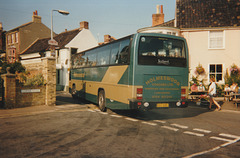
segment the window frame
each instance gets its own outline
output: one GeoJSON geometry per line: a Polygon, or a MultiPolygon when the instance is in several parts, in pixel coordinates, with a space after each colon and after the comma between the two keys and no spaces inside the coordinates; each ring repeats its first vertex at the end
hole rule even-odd
{"type": "MultiPolygon", "coordinates": [[[[92,67],[100,67],[111,66],[128,65],[130,64],[130,59],[132,40],[132,35],[120,39],[109,43],[108,43],[104,45],[93,48],[79,53],[73,54],[71,58],[71,62],[73,67],[73,69],[83,68],[92,67]],[[112,57],[112,49],[114,44],[118,45],[118,50],[117,54],[119,55],[121,50],[121,45],[123,42],[127,40],[129,40],[128,47],[127,61],[123,63],[118,63],[120,62],[115,63],[111,63],[112,57]],[[92,65],[89,65],[87,61],[88,55],[92,53],[92,52],[96,53],[97,57],[96,60],[96,64],[92,65]],[[99,61],[99,56],[101,56],[101,52],[106,52],[105,51],[110,55],[108,55],[107,63],[103,64],[102,65],[99,61]],[[84,59],[85,62],[84,62],[78,61],[80,62],[75,64],[74,59],[76,58],[80,58],[84,59]],[[104,51],[101,50],[106,50],[104,51]],[[107,48],[109,49],[106,49],[107,48]]],[[[118,59],[119,61],[119,58],[118,59]]]]}
{"type": "Polygon", "coordinates": [[[12,48],[10,49],[9,50],[8,59],[9,63],[13,63],[16,62],[16,48],[12,48]]]}
{"type": "Polygon", "coordinates": [[[18,32],[16,32],[15,35],[15,43],[18,43],[18,32]]]}
{"type": "MultiPolygon", "coordinates": [[[[138,49],[137,55],[138,53],[138,65],[153,66],[162,66],[179,67],[186,67],[187,65],[187,53],[186,46],[184,40],[179,39],[175,38],[167,37],[163,37],[161,38],[166,40],[162,40],[163,42],[163,48],[161,49],[165,50],[164,45],[165,41],[169,42],[170,43],[175,46],[175,41],[179,42],[180,40],[183,45],[182,46],[182,50],[180,51],[184,52],[184,55],[180,57],[171,57],[170,53],[172,52],[170,51],[169,50],[169,54],[165,56],[152,55],[154,56],[149,55],[143,56],[141,52],[141,38],[143,37],[151,39],[158,38],[157,36],[140,36],[139,38],[138,49]]],[[[173,50],[172,47],[171,50],[173,50]]]]}
{"type": "Polygon", "coordinates": [[[210,76],[213,75],[215,76],[215,81],[218,82],[223,82],[224,80],[224,73],[223,68],[224,70],[224,64],[220,63],[212,63],[208,65],[208,70],[209,76],[208,74],[208,79],[210,82],[210,76]],[[217,72],[217,65],[221,65],[222,67],[222,72],[220,73],[221,72],[217,72]],[[213,65],[215,66],[215,72],[210,72],[210,66],[213,65]],[[222,76],[221,80],[217,80],[217,75],[218,75],[221,74],[222,76]]]}
{"type": "MultiPolygon", "coordinates": [[[[208,31],[208,49],[213,50],[225,49],[225,30],[212,30],[208,31]],[[213,33],[214,32],[222,32],[222,47],[212,47],[211,43],[211,39],[214,38],[214,37],[212,37],[211,38],[211,33],[213,33]]],[[[219,37],[215,37],[216,38],[217,38],[219,37]]]]}

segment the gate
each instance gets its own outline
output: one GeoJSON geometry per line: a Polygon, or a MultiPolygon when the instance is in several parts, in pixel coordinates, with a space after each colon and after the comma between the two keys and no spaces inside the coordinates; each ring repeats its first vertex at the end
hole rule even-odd
{"type": "Polygon", "coordinates": [[[0,79],[0,108],[3,108],[4,106],[4,81],[1,77],[0,79]]]}

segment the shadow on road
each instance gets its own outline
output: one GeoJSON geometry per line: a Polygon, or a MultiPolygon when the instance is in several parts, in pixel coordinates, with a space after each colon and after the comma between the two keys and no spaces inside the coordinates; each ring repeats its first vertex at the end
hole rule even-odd
{"type": "MultiPolygon", "coordinates": [[[[147,111],[135,110],[109,110],[108,108],[108,112],[113,112],[119,115],[142,120],[147,120],[145,121],[152,120],[165,120],[170,119],[185,118],[194,117],[203,114],[203,113],[212,112],[212,110],[208,110],[208,103],[206,104],[202,104],[201,106],[197,106],[196,103],[191,102],[188,107],[184,108],[178,108],[160,109],[156,109],[147,111]]],[[[77,99],[73,99],[70,93],[59,92],[57,93],[56,104],[57,106],[60,105],[74,104],[83,105],[90,103],[88,102],[83,100],[77,99]]],[[[213,111],[215,109],[215,106],[212,106],[213,111]]]]}
{"type": "Polygon", "coordinates": [[[200,115],[204,113],[211,112],[215,109],[215,106],[212,106],[212,110],[210,110],[208,109],[208,105],[203,105],[199,106],[193,105],[191,105],[185,108],[178,108],[160,109],[155,109],[147,111],[135,110],[113,110],[114,113],[124,116],[134,118],[147,121],[154,120],[165,120],[170,119],[185,118],[194,117],[200,115]]]}
{"type": "Polygon", "coordinates": [[[71,95],[72,94],[61,92],[57,92],[56,101],[56,106],[60,105],[75,104],[84,105],[82,104],[87,104],[87,102],[76,98],[77,99],[73,99],[71,95]]]}

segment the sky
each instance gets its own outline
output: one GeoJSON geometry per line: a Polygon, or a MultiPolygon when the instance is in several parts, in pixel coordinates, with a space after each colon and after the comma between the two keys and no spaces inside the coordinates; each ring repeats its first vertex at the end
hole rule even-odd
{"type": "Polygon", "coordinates": [[[21,25],[32,21],[32,16],[34,11],[37,10],[38,11],[38,15],[42,17],[42,23],[51,29],[51,10],[64,10],[70,13],[67,17],[57,12],[53,12],[53,29],[55,33],[62,33],[65,29],[70,30],[75,29],[80,27],[80,21],[88,21],[90,30],[94,36],[99,42],[103,42],[103,36],[108,34],[116,38],[120,38],[134,33],[140,28],[149,27],[152,25],[152,14],[156,14],[156,5],[163,5],[163,11],[165,15],[165,22],[174,19],[175,11],[175,0],[0,0],[0,22],[2,22],[3,28],[6,32],[21,25]]]}

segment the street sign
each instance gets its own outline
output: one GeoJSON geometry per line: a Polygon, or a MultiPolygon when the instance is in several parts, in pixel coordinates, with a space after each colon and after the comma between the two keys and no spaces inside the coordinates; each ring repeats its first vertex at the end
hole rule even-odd
{"type": "Polygon", "coordinates": [[[58,42],[56,40],[52,39],[53,40],[49,40],[48,43],[49,45],[58,46],[58,42]]]}

